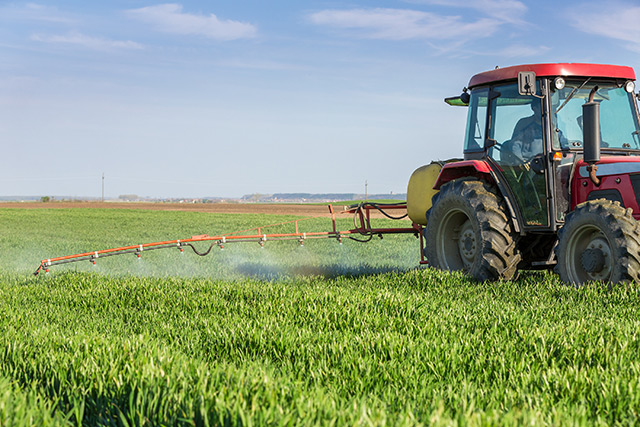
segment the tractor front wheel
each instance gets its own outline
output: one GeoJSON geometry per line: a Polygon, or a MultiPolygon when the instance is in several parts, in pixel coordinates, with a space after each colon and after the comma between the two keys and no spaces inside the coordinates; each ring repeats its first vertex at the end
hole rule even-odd
{"type": "Polygon", "coordinates": [[[622,208],[619,203],[606,200],[597,200],[583,203],[567,216],[565,224],[559,232],[559,241],[556,249],[557,263],[555,270],[565,283],[578,284],[596,281],[613,283],[634,281],[640,279],[640,228],[638,222],[633,218],[631,210],[622,208]]]}
{"type": "Polygon", "coordinates": [[[482,181],[470,179],[461,179],[444,184],[439,192],[434,196],[432,208],[427,211],[427,224],[424,234],[426,239],[425,254],[430,265],[444,271],[462,271],[479,281],[503,279],[511,279],[515,274],[521,258],[516,246],[516,237],[506,213],[506,207],[502,198],[493,187],[482,181]]]}

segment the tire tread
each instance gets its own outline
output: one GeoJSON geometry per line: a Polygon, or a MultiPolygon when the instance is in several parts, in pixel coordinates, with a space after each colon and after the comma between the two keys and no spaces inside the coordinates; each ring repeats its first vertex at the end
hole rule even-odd
{"type": "Polygon", "coordinates": [[[506,214],[506,205],[502,197],[494,187],[483,181],[471,178],[463,178],[446,183],[432,199],[432,207],[426,212],[428,237],[426,249],[427,257],[436,268],[441,268],[433,245],[428,244],[436,232],[429,232],[429,227],[432,223],[434,212],[438,212],[440,203],[453,199],[463,203],[468,207],[469,213],[476,218],[469,218],[476,221],[480,232],[480,253],[467,274],[480,281],[510,279],[516,274],[521,258],[517,245],[517,236],[514,232],[510,220],[506,214]]]}

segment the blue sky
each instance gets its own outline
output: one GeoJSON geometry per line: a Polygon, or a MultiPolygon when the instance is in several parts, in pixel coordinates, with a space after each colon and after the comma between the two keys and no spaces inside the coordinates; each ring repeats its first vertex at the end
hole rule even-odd
{"type": "Polygon", "coordinates": [[[178,3],[115,0],[107,2],[53,0],[28,2],[0,1],[0,139],[3,149],[0,172],[0,196],[23,195],[101,196],[101,174],[105,172],[106,197],[130,194],[153,197],[239,196],[252,193],[295,192],[363,192],[365,179],[370,193],[404,192],[411,172],[420,165],[461,155],[466,109],[446,106],[442,98],[459,94],[473,74],[500,66],[540,62],[596,62],[629,65],[640,71],[640,6],[637,2],[531,1],[504,0],[310,1],[182,1],[178,3]]]}

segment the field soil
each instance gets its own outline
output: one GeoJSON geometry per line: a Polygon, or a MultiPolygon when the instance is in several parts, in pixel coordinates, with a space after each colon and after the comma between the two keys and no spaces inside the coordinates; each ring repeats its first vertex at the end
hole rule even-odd
{"type": "MultiPolygon", "coordinates": [[[[240,214],[265,214],[311,216],[329,216],[329,210],[328,205],[302,204],[292,204],[234,203],[162,203],[140,202],[49,202],[45,203],[39,202],[0,202],[0,208],[49,209],[89,208],[100,209],[132,209],[200,212],[240,214]]],[[[400,216],[406,213],[406,210],[395,210],[388,212],[394,216],[400,216]]],[[[371,218],[379,218],[383,216],[376,211],[371,211],[371,218]]],[[[334,206],[334,212],[339,213],[346,209],[342,206],[334,206]]]]}

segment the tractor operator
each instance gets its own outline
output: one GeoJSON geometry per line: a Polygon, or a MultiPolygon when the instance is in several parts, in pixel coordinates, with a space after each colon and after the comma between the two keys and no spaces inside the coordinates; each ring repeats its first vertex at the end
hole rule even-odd
{"type": "Polygon", "coordinates": [[[511,152],[522,162],[527,162],[543,151],[542,136],[542,125],[541,104],[539,100],[534,98],[529,105],[533,111],[533,115],[521,118],[517,123],[514,129],[511,140],[512,144],[511,152]]]}

